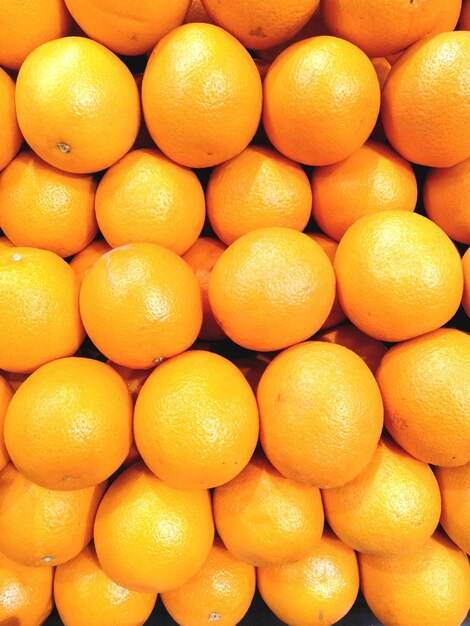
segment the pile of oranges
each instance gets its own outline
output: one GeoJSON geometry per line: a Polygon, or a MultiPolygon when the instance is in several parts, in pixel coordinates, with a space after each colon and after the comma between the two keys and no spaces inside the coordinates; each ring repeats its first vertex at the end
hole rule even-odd
{"type": "Polygon", "coordinates": [[[256,589],[272,612],[289,626],[331,626],[349,613],[360,590],[370,608],[384,626],[460,626],[470,609],[470,339],[470,73],[470,0],[140,0],[0,0],[0,625],[33,626],[43,624],[55,605],[65,626],[140,626],[150,617],[158,596],[180,626],[235,626],[247,614],[256,589]]]}

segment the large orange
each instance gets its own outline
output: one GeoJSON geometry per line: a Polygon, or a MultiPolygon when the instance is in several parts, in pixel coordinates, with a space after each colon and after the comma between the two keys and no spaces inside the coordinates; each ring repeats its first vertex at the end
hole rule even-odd
{"type": "Polygon", "coordinates": [[[203,490],[177,490],[160,481],[143,463],[139,462],[129,468],[117,478],[104,497],[97,513],[94,532],[96,551],[103,570],[114,582],[129,589],[145,592],[162,592],[177,588],[194,576],[208,557],[213,542],[214,530],[209,491],[203,490]]]}
{"type": "Polygon", "coordinates": [[[339,486],[349,482],[363,470],[372,457],[381,433],[383,421],[383,408],[379,390],[371,371],[359,356],[343,346],[316,341],[296,345],[279,354],[268,366],[259,383],[257,395],[260,413],[261,442],[269,459],[281,473],[295,480],[325,488],[339,486]]]}
{"type": "Polygon", "coordinates": [[[467,95],[470,88],[470,67],[468,60],[470,53],[470,32],[442,33],[414,44],[392,67],[382,93],[382,122],[388,139],[394,148],[405,158],[413,162],[433,167],[447,167],[452,166],[470,157],[470,100],[467,95]]]}
{"type": "Polygon", "coordinates": [[[248,349],[262,351],[278,350],[308,338],[322,326],[331,311],[335,294],[335,278],[331,263],[320,245],[304,234],[288,228],[274,227],[261,229],[245,234],[236,241],[221,255],[212,272],[209,283],[209,300],[216,319],[224,331],[233,341],[248,349]]]}
{"type": "Polygon", "coordinates": [[[236,155],[246,147],[254,135],[260,119],[262,96],[261,80],[255,64],[245,48],[231,34],[212,24],[191,23],[174,30],[163,38],[153,51],[145,71],[142,88],[143,109],[148,129],[157,146],[171,159],[183,165],[200,168],[216,165],[236,155]]]}
{"type": "Polygon", "coordinates": [[[16,93],[16,104],[19,125],[26,140],[33,150],[44,160],[57,168],[76,173],[90,173],[109,167],[125,154],[132,146],[139,130],[140,110],[138,89],[131,73],[120,59],[99,43],[82,37],[66,37],[43,44],[34,50],[23,64],[18,75],[16,93]]]}
{"type": "Polygon", "coordinates": [[[7,165],[16,154],[20,148],[23,140],[17,121],[15,103],[15,84],[8,74],[0,67],[0,172],[7,165]]]}
{"type": "Polygon", "coordinates": [[[7,409],[13,395],[13,391],[10,385],[4,377],[0,375],[0,471],[6,466],[10,459],[4,443],[4,422],[7,409]]]}
{"type": "Polygon", "coordinates": [[[442,32],[448,32],[452,31],[456,28],[462,8],[463,2],[462,0],[447,0],[441,3],[441,9],[439,13],[438,18],[433,27],[430,33],[431,37],[442,32]]]}
{"type": "Polygon", "coordinates": [[[468,554],[470,553],[470,463],[467,464],[459,467],[443,468],[444,467],[436,468],[436,475],[441,492],[442,500],[442,513],[440,522],[445,531],[448,535],[462,550],[468,554]]]}
{"type": "Polygon", "coordinates": [[[464,289],[462,299],[462,304],[463,308],[470,318],[470,248],[465,253],[462,258],[462,267],[464,275],[464,289]]]}
{"type": "Polygon", "coordinates": [[[90,268],[83,281],[80,296],[80,310],[85,328],[98,349],[114,362],[135,369],[144,369],[152,367],[162,359],[182,352],[194,342],[198,335],[202,321],[202,306],[199,284],[190,267],[173,252],[156,244],[146,243],[135,243],[117,248],[105,254],[90,268]]]}
{"type": "Polygon", "coordinates": [[[346,315],[360,330],[377,339],[394,342],[406,340],[436,329],[449,321],[457,310],[461,300],[463,287],[463,277],[459,255],[453,243],[439,227],[427,218],[412,212],[398,210],[380,212],[362,217],[350,227],[341,240],[334,261],[339,298],[346,315]]]}
{"type": "Polygon", "coordinates": [[[338,344],[350,349],[361,357],[374,374],[380,365],[381,360],[387,349],[383,343],[367,335],[352,325],[343,325],[318,333],[314,338],[315,340],[324,341],[329,343],[338,344]]]}
{"type": "Polygon", "coordinates": [[[112,248],[102,239],[96,239],[85,248],[74,256],[70,261],[70,265],[76,273],[80,285],[81,285],[85,276],[94,263],[112,248]]]}
{"type": "Polygon", "coordinates": [[[72,357],[53,361],[36,370],[18,389],[7,411],[4,430],[6,447],[15,466],[27,477],[45,488],[67,490],[80,489],[100,483],[116,471],[127,456],[132,440],[132,403],[126,384],[110,366],[100,362],[84,358],[72,357]]]}
{"type": "Polygon", "coordinates": [[[269,139],[280,152],[291,159],[310,165],[325,165],[337,162],[349,156],[364,144],[374,127],[379,112],[380,100],[380,87],[373,64],[360,49],[345,40],[328,36],[318,36],[294,44],[281,53],[272,64],[264,80],[264,97],[263,124],[269,139]]]}

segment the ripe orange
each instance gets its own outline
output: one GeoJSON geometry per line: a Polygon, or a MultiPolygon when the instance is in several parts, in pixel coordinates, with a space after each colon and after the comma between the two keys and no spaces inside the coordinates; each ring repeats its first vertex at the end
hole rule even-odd
{"type": "Polygon", "coordinates": [[[196,575],[178,589],[162,593],[162,600],[165,607],[175,621],[182,626],[205,626],[212,622],[228,626],[239,623],[247,612],[251,603],[255,591],[256,577],[254,567],[239,560],[229,553],[220,540],[216,538],[208,558],[196,575]]]}
{"type": "Polygon", "coordinates": [[[336,164],[315,168],[311,177],[313,197],[313,217],[322,231],[338,242],[350,226],[362,216],[386,210],[395,210],[414,211],[416,205],[418,190],[415,176],[410,164],[385,145],[370,140],[348,158],[336,164]]]}
{"type": "Polygon", "coordinates": [[[459,30],[465,30],[470,31],[470,0],[463,0],[463,2],[459,20],[458,25],[459,30]]]}
{"type": "Polygon", "coordinates": [[[423,200],[427,215],[432,220],[453,240],[466,244],[470,244],[470,158],[454,166],[430,170],[425,180],[423,191],[423,200]]]}
{"type": "Polygon", "coordinates": [[[83,327],[80,318],[78,305],[79,287],[75,274],[65,261],[50,251],[21,247],[12,247],[0,251],[0,368],[13,372],[29,372],[53,359],[73,354],[79,347],[84,337],[83,327]]]}
{"type": "Polygon", "coordinates": [[[3,170],[20,149],[23,139],[17,121],[15,105],[15,84],[8,74],[0,67],[0,171],[3,170]]]}
{"type": "Polygon", "coordinates": [[[104,497],[97,513],[94,532],[96,552],[103,570],[115,583],[132,590],[144,592],[164,592],[181,586],[196,574],[208,556],[213,542],[214,530],[209,491],[203,490],[186,491],[174,489],[161,481],[142,463],[138,462],[130,467],[116,479],[104,497]]]}
{"type": "Polygon", "coordinates": [[[377,339],[394,342],[408,339],[436,329],[448,322],[457,310],[462,296],[463,280],[459,254],[454,245],[444,232],[430,220],[413,212],[397,210],[380,212],[362,217],[350,227],[341,240],[335,258],[334,265],[340,302],[347,316],[360,330],[377,339]]]}
{"type": "Polygon", "coordinates": [[[325,529],[322,539],[306,558],[292,564],[264,567],[257,569],[257,580],[260,593],[266,603],[279,619],[288,624],[299,626],[320,626],[335,623],[348,613],[355,601],[359,588],[359,576],[357,560],[354,551],[335,537],[331,531],[325,529]]]}
{"type": "Polygon", "coordinates": [[[48,490],[33,483],[16,470],[13,464],[9,464],[0,474],[0,487],[2,495],[0,502],[0,549],[5,555],[21,564],[33,567],[56,565],[63,563],[75,557],[91,540],[95,514],[106,487],[105,483],[84,489],[69,491],[48,490]]]}
{"type": "Polygon", "coordinates": [[[467,556],[462,552],[443,534],[437,533],[416,551],[401,557],[389,558],[381,556],[359,555],[361,589],[369,606],[381,622],[398,626],[420,626],[425,624],[435,626],[460,626],[466,617],[470,603],[470,571],[467,556]]]}
{"type": "Polygon", "coordinates": [[[354,352],[363,359],[374,375],[380,364],[381,360],[387,349],[383,343],[367,335],[351,324],[333,328],[315,335],[314,339],[344,346],[354,352]]]}
{"type": "Polygon", "coordinates": [[[464,275],[464,288],[462,300],[462,304],[463,308],[470,318],[470,253],[468,248],[466,252],[462,258],[462,267],[464,275]]]}
{"type": "Polygon", "coordinates": [[[93,264],[107,252],[111,250],[111,248],[104,240],[98,239],[92,242],[85,248],[74,256],[70,261],[70,265],[76,273],[80,286],[82,283],[84,278],[93,264]]]}
{"type": "Polygon", "coordinates": [[[278,350],[308,338],[320,328],[327,318],[332,308],[335,292],[335,279],[332,266],[326,254],[319,245],[306,235],[287,228],[262,228],[243,235],[224,252],[213,269],[209,283],[209,300],[217,321],[228,336],[238,344],[248,349],[262,351],[278,350]]]}
{"type": "Polygon", "coordinates": [[[151,368],[163,358],[172,356],[186,350],[196,339],[202,323],[202,304],[198,281],[189,266],[173,252],[156,244],[146,243],[135,243],[117,248],[105,254],[92,266],[83,280],[80,296],[80,309],[83,322],[90,337],[100,351],[114,362],[135,369],[151,368]]]}
{"type": "Polygon", "coordinates": [[[14,392],[6,379],[2,376],[0,376],[0,471],[7,465],[10,459],[4,443],[4,422],[7,409],[14,392]]]}
{"type": "Polygon", "coordinates": [[[430,36],[434,36],[442,32],[448,32],[452,31],[456,28],[462,8],[462,0],[447,0],[441,3],[441,7],[438,18],[434,26],[430,32],[430,36]]]}
{"type": "Polygon", "coordinates": [[[57,567],[54,579],[54,595],[55,603],[61,619],[68,626],[82,626],[86,624],[94,624],[102,626],[140,626],[144,624],[152,612],[156,601],[156,593],[143,593],[126,589],[116,584],[105,574],[100,565],[93,545],[91,543],[75,558],[57,567]]]}
{"type": "Polygon", "coordinates": [[[322,535],[324,520],[323,507],[319,490],[315,487],[306,486],[284,477],[262,456],[257,454],[242,472],[228,483],[215,489],[213,495],[214,517],[218,533],[229,551],[236,557],[257,567],[291,563],[305,557],[318,543],[322,535]]]}
{"type": "Polygon", "coordinates": [[[152,137],[159,148],[170,158],[180,164],[192,167],[208,167],[223,162],[239,153],[248,145],[255,133],[260,119],[262,96],[261,80],[255,64],[245,48],[231,35],[219,27],[209,24],[193,23],[184,25],[165,36],[154,49],[145,71],[142,88],[142,101],[146,123],[152,137]]]}
{"type": "Polygon", "coordinates": [[[444,467],[436,468],[436,475],[441,492],[442,500],[442,513],[440,522],[445,531],[448,535],[462,550],[468,554],[470,553],[470,463],[467,464],[459,467],[443,468],[444,467]]]}
{"type": "Polygon", "coordinates": [[[381,433],[383,421],[383,409],[379,389],[370,370],[359,356],[343,346],[314,341],[293,346],[280,354],[269,364],[259,383],[257,395],[260,412],[261,443],[269,459],[282,474],[294,480],[324,488],[340,486],[350,481],[364,469],[372,457],[381,433]]]}
{"type": "Polygon", "coordinates": [[[112,368],[101,362],[85,358],[71,357],[50,362],[35,371],[18,389],[7,410],[4,431],[6,447],[14,464],[26,477],[45,488],[67,490],[80,489],[101,483],[117,470],[127,456],[132,440],[132,403],[126,384],[112,368]]]}
{"type": "Polygon", "coordinates": [[[325,165],[337,162],[349,156],[364,144],[374,127],[379,112],[380,100],[380,87],[373,65],[363,52],[347,41],[329,36],[318,36],[296,43],[283,51],[272,64],[264,80],[264,98],[263,123],[269,139],[280,152],[291,159],[310,165],[325,165]]]}
{"type": "Polygon", "coordinates": [[[385,412],[385,426],[400,446],[418,459],[431,464],[451,467],[470,463],[470,388],[469,384],[470,358],[470,335],[458,330],[443,328],[392,347],[385,355],[377,372],[377,379],[383,397],[385,412]]]}
{"type": "Polygon", "coordinates": [[[10,240],[17,246],[28,246],[50,250],[60,256],[67,257],[79,252],[92,241],[98,230],[94,211],[96,183],[91,176],[66,173],[47,164],[32,152],[28,151],[19,154],[0,175],[0,226],[10,240]]]}
{"type": "Polygon", "coordinates": [[[28,144],[46,162],[65,171],[77,173],[90,173],[109,167],[125,154],[131,147],[137,135],[140,119],[140,110],[138,89],[131,73],[120,59],[99,43],[82,37],[66,37],[43,44],[34,50],[23,64],[18,75],[16,93],[16,103],[19,126],[28,144]]]}
{"type": "Polygon", "coordinates": [[[254,146],[249,146],[239,155],[215,168],[210,177],[207,189],[207,202],[208,218],[217,236],[228,245],[245,233],[264,227],[281,226],[303,231],[310,217],[312,197],[307,176],[299,164],[289,160],[270,148],[254,146]]]}
{"type": "Polygon", "coordinates": [[[450,167],[470,157],[470,126],[468,122],[470,114],[470,100],[468,96],[470,81],[470,66],[467,61],[470,54],[470,32],[440,33],[434,37],[422,40],[410,48],[392,67],[382,93],[382,122],[388,139],[394,148],[405,158],[413,162],[433,167],[450,167]]]}

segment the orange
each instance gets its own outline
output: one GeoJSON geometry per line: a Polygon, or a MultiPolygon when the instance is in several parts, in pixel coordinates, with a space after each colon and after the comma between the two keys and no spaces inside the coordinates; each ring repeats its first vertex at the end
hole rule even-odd
{"type": "Polygon", "coordinates": [[[183,23],[197,23],[201,22],[208,23],[212,23],[211,19],[207,13],[202,3],[202,0],[191,0],[190,6],[183,23]]]}
{"type": "Polygon", "coordinates": [[[322,12],[325,23],[330,32],[336,36],[344,38],[358,46],[370,57],[387,56],[403,50],[428,34],[433,28],[440,16],[444,2],[449,0],[381,0],[372,3],[366,0],[329,0],[322,4],[322,12]]]}
{"type": "Polygon", "coordinates": [[[379,390],[371,371],[359,356],[344,346],[315,341],[294,346],[280,353],[268,366],[259,383],[257,395],[260,413],[261,443],[268,458],[282,474],[294,480],[324,488],[340,486],[350,481],[362,471],[371,459],[380,436],[383,422],[383,408],[379,390]]]}
{"type": "Polygon", "coordinates": [[[34,568],[25,566],[15,562],[0,553],[0,622],[6,626],[34,626],[43,624],[53,608],[52,597],[52,586],[54,573],[52,567],[34,568]]]}
{"type": "Polygon", "coordinates": [[[443,328],[392,347],[385,355],[377,372],[377,380],[383,397],[385,412],[385,426],[397,443],[415,457],[432,465],[457,466],[470,462],[470,389],[468,376],[470,369],[470,335],[454,329],[443,328]]]}
{"type": "Polygon", "coordinates": [[[203,311],[203,320],[199,335],[200,339],[211,341],[225,338],[225,334],[217,323],[214,316],[209,300],[208,290],[210,275],[215,264],[227,247],[217,239],[209,237],[200,237],[182,257],[189,265],[195,274],[201,290],[203,311]]]}
{"type": "Polygon", "coordinates": [[[10,459],[4,443],[4,422],[7,409],[13,395],[13,390],[10,385],[4,377],[0,375],[0,471],[6,466],[10,459]]]}
{"type": "Polygon", "coordinates": [[[442,32],[447,32],[452,31],[456,28],[462,8],[462,0],[447,0],[441,4],[441,9],[437,20],[429,35],[434,36],[442,32]]]}
{"type": "Polygon", "coordinates": [[[130,467],[116,479],[104,497],[97,513],[94,532],[96,552],[103,570],[114,582],[131,590],[146,592],[162,592],[177,588],[194,576],[208,557],[213,542],[214,530],[209,491],[203,490],[177,490],[162,482],[142,463],[138,462],[130,467]]]}
{"type": "Polygon", "coordinates": [[[127,55],[139,55],[150,51],[161,38],[168,32],[181,24],[189,7],[190,0],[174,0],[170,3],[151,0],[141,0],[136,3],[130,3],[125,0],[65,0],[66,5],[73,17],[82,29],[92,38],[118,54],[127,55]]]}
{"type": "Polygon", "coordinates": [[[17,121],[15,105],[15,84],[8,74],[0,67],[0,171],[3,170],[20,149],[23,139],[17,121]]]}
{"type": "Polygon", "coordinates": [[[353,325],[343,325],[327,330],[315,335],[314,339],[334,344],[341,345],[351,350],[361,357],[374,375],[380,364],[381,360],[387,349],[383,343],[365,334],[353,325]]]}
{"type": "Polygon", "coordinates": [[[362,216],[386,210],[395,210],[414,211],[416,205],[418,192],[416,179],[410,164],[385,145],[370,140],[348,158],[336,164],[315,168],[311,177],[313,197],[313,217],[322,231],[338,242],[350,226],[362,216]]]}
{"type": "Polygon", "coordinates": [[[125,154],[132,146],[139,130],[140,110],[138,89],[131,73],[120,59],[99,43],[82,37],[67,37],[43,44],[34,50],[23,64],[18,75],[16,93],[16,103],[19,126],[28,144],[43,160],[57,168],[73,173],[90,173],[109,167],[125,154]]]}
{"type": "Polygon", "coordinates": [[[153,610],[156,600],[156,593],[143,593],[126,589],[113,582],[103,571],[98,561],[94,547],[91,543],[77,557],[57,567],[54,579],[54,595],[55,603],[61,619],[68,626],[83,626],[83,624],[94,624],[102,626],[141,626],[146,622],[153,610]]]}
{"type": "Polygon", "coordinates": [[[134,431],[137,448],[145,462],[156,475],[172,487],[183,489],[199,489],[212,488],[229,481],[245,467],[253,454],[258,438],[259,424],[256,400],[246,379],[236,366],[222,356],[206,351],[192,350],[164,362],[151,374],[143,386],[136,403],[134,419],[134,431]]]}
{"type": "Polygon", "coordinates": [[[412,212],[396,210],[379,212],[362,217],[350,227],[341,240],[335,258],[334,265],[340,302],[346,314],[353,324],[365,333],[379,340],[395,342],[406,340],[436,329],[449,321],[457,310],[462,297],[463,279],[459,255],[453,243],[439,227],[427,218],[412,212]]]}
{"type": "Polygon", "coordinates": [[[308,338],[320,328],[327,318],[332,308],[335,292],[335,278],[331,263],[320,245],[304,234],[288,228],[274,227],[259,229],[243,235],[224,252],[214,266],[209,282],[209,300],[216,319],[224,331],[234,342],[248,349],[260,351],[278,350],[308,338]]]}
{"type": "Polygon", "coordinates": [[[327,165],[345,159],[362,146],[373,130],[379,112],[380,100],[380,87],[374,67],[364,53],[352,44],[344,40],[328,36],[317,36],[294,44],[281,53],[272,64],[264,81],[263,124],[269,139],[278,150],[287,157],[308,165],[327,165]]]}
{"type": "Polygon", "coordinates": [[[48,490],[33,483],[16,470],[13,464],[9,464],[0,474],[0,485],[2,496],[0,500],[0,549],[5,555],[21,564],[33,567],[56,565],[63,563],[75,557],[91,540],[94,519],[98,505],[106,487],[105,483],[91,487],[70,491],[48,490]]]}
{"type": "Polygon", "coordinates": [[[142,89],[143,110],[149,132],[158,147],[171,159],[182,165],[201,168],[216,165],[236,155],[246,147],[256,132],[260,117],[262,100],[261,80],[256,65],[245,48],[231,35],[219,27],[210,24],[192,23],[180,27],[167,35],[158,43],[149,60],[144,75],[142,89]]]}
{"type": "Polygon", "coordinates": [[[465,30],[470,31],[470,0],[463,0],[462,8],[458,24],[458,28],[461,30],[465,30]]]}
{"type": "Polygon", "coordinates": [[[179,588],[162,594],[163,604],[174,620],[181,626],[205,626],[209,623],[214,622],[223,626],[231,626],[240,622],[249,609],[255,591],[256,579],[254,567],[237,559],[228,552],[220,540],[216,538],[208,558],[195,576],[179,588]]]}
{"type": "Polygon", "coordinates": [[[391,68],[391,64],[386,58],[382,57],[371,58],[371,61],[377,74],[378,79],[381,90],[383,89],[386,79],[387,78],[391,68]]]}
{"type": "Polygon", "coordinates": [[[32,51],[45,42],[65,36],[71,29],[72,21],[63,0],[20,0],[0,0],[0,14],[2,18],[0,24],[0,65],[17,70],[32,51]]]}
{"type": "Polygon", "coordinates": [[[460,626],[467,615],[470,602],[470,571],[467,556],[441,533],[437,533],[416,551],[408,555],[393,558],[368,555],[359,555],[361,589],[369,606],[382,623],[397,626],[420,626],[424,625],[443,626],[460,626]]]}
{"type": "Polygon", "coordinates": [[[454,166],[430,170],[425,180],[423,191],[423,199],[426,212],[429,218],[435,222],[451,239],[466,244],[470,244],[470,158],[454,166]]]}
{"type": "Polygon", "coordinates": [[[156,150],[134,150],[126,155],[106,172],[98,187],[96,198],[96,215],[101,232],[111,246],[115,247],[134,242],[149,242],[159,244],[170,249],[179,254],[186,252],[196,240],[203,227],[205,215],[205,202],[203,189],[195,173],[188,169],[174,163],[156,150]]]}
{"type": "Polygon", "coordinates": [[[207,202],[208,218],[218,238],[228,245],[244,234],[263,227],[280,226],[303,231],[310,217],[312,199],[307,176],[300,165],[284,157],[270,148],[254,146],[249,146],[239,155],[215,168],[210,177],[207,189],[207,202]]]}
{"type": "Polygon", "coordinates": [[[77,357],[71,357],[50,362],[32,373],[16,392],[7,410],[4,431],[6,447],[15,466],[27,477],[45,488],[67,490],[80,489],[101,483],[117,470],[127,456],[132,440],[132,403],[126,384],[111,367],[101,362],[77,357]]]}
{"type": "Polygon", "coordinates": [[[84,278],[93,264],[107,252],[111,250],[111,247],[105,241],[98,239],[92,242],[85,248],[74,256],[70,261],[70,265],[76,273],[80,286],[82,283],[84,278]]]}
{"type": "Polygon", "coordinates": [[[470,553],[470,463],[459,467],[443,468],[436,468],[436,475],[441,492],[442,500],[442,513],[440,522],[448,536],[466,553],[470,553]]]}
{"type": "Polygon", "coordinates": [[[54,359],[73,354],[79,347],[84,337],[83,327],[80,318],[78,305],[79,287],[75,274],[65,261],[50,251],[21,247],[12,247],[0,251],[0,368],[13,372],[29,372],[54,359]]]}
{"type": "Polygon", "coordinates": [[[318,7],[321,0],[277,0],[269,2],[252,2],[248,0],[202,0],[202,4],[214,22],[233,34],[245,47],[256,50],[270,48],[289,40],[304,27],[318,7]]]}
{"type": "Polygon", "coordinates": [[[236,557],[257,567],[291,563],[305,557],[318,543],[322,535],[324,520],[323,507],[319,490],[315,487],[306,486],[284,477],[262,456],[258,454],[254,457],[243,471],[230,482],[215,489],[213,496],[214,515],[217,531],[229,551],[236,557]]]}
{"type": "Polygon", "coordinates": [[[7,167],[0,176],[0,226],[10,240],[17,246],[28,246],[50,250],[60,256],[67,257],[79,252],[92,241],[98,230],[95,215],[95,198],[96,184],[92,177],[64,172],[47,164],[32,152],[21,152],[7,167]]]}
{"type": "Polygon", "coordinates": [[[114,249],[102,256],[89,270],[83,281],[80,296],[80,309],[83,322],[90,337],[101,352],[114,362],[135,369],[151,368],[163,358],[172,356],[186,350],[196,339],[202,323],[202,311],[201,296],[198,282],[190,267],[173,252],[156,244],[146,243],[135,243],[114,249]]]}
{"type": "Polygon", "coordinates": [[[470,318],[470,253],[468,248],[466,252],[463,256],[462,261],[462,267],[464,275],[464,288],[462,300],[462,304],[463,308],[470,318]]]}
{"type": "Polygon", "coordinates": [[[359,576],[357,560],[354,551],[345,545],[326,528],[320,543],[311,551],[307,557],[295,563],[291,564],[259,568],[257,572],[257,580],[260,593],[266,603],[276,616],[284,622],[298,626],[324,626],[335,623],[348,613],[355,601],[359,588],[359,576]]]}
{"type": "Polygon", "coordinates": [[[8,240],[8,238],[2,235],[1,237],[0,235],[0,251],[2,251],[5,249],[15,247],[12,242],[8,240]]]}
{"type": "Polygon", "coordinates": [[[392,145],[404,158],[416,163],[433,167],[450,167],[470,157],[470,126],[468,122],[470,114],[470,101],[468,94],[470,79],[470,67],[468,63],[470,52],[470,32],[440,33],[411,47],[392,67],[382,93],[382,122],[388,139],[392,145]]]}

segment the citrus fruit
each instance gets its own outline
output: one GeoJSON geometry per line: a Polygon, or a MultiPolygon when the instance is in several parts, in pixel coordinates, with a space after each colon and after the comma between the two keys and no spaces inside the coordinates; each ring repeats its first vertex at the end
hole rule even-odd
{"type": "Polygon", "coordinates": [[[448,0],[445,2],[441,3],[441,9],[437,20],[429,34],[432,36],[436,35],[442,32],[448,32],[452,31],[456,28],[462,8],[462,0],[448,0]]]}
{"type": "Polygon", "coordinates": [[[13,395],[13,390],[10,385],[4,377],[0,375],[0,447],[0,471],[6,466],[10,459],[4,443],[4,422],[7,409],[13,395]]]}
{"type": "Polygon", "coordinates": [[[17,121],[15,105],[15,83],[7,73],[0,67],[0,170],[1,172],[16,154],[20,148],[23,140],[17,121]]]}
{"type": "Polygon", "coordinates": [[[466,553],[470,553],[470,463],[459,467],[444,468],[442,467],[436,468],[436,477],[438,481],[441,492],[442,500],[442,513],[440,522],[448,536],[466,553]]]}
{"type": "Polygon", "coordinates": [[[384,57],[375,57],[370,59],[372,63],[376,72],[381,90],[383,89],[386,79],[387,78],[391,68],[391,63],[384,57]]]}
{"type": "Polygon", "coordinates": [[[80,286],[82,283],[84,278],[88,271],[97,260],[107,252],[111,250],[111,248],[104,240],[98,239],[93,241],[81,251],[73,256],[73,257],[70,261],[70,265],[76,273],[80,286]]]}
{"type": "Polygon", "coordinates": [[[462,258],[462,265],[464,276],[464,288],[462,300],[462,305],[466,313],[470,318],[470,253],[468,249],[462,258]]]}
{"type": "Polygon", "coordinates": [[[380,364],[381,360],[387,349],[383,343],[365,334],[353,325],[344,325],[329,329],[315,335],[314,340],[324,341],[329,343],[341,345],[351,350],[361,357],[374,375],[380,364]]]}

